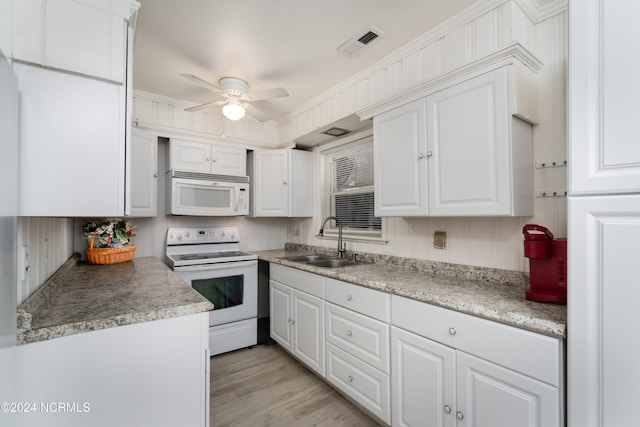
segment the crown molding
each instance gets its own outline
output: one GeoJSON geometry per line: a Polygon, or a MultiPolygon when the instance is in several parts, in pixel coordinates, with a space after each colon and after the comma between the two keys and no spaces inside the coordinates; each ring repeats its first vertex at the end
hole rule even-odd
{"type": "Polygon", "coordinates": [[[429,80],[407,88],[393,96],[371,105],[355,113],[362,119],[367,119],[384,112],[421,98],[437,91],[496,69],[513,64],[518,61],[536,73],[542,68],[542,62],[535,57],[532,53],[518,43],[514,43],[500,50],[453,70],[449,70],[429,80]]]}

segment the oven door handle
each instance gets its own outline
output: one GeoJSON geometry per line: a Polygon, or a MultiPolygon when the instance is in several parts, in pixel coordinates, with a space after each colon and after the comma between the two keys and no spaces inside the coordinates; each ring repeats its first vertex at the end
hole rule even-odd
{"type": "Polygon", "coordinates": [[[248,261],[224,262],[212,264],[197,264],[193,265],[181,266],[174,267],[174,271],[179,272],[191,271],[214,270],[226,269],[230,268],[243,267],[247,267],[257,265],[257,260],[250,260],[248,261]]]}

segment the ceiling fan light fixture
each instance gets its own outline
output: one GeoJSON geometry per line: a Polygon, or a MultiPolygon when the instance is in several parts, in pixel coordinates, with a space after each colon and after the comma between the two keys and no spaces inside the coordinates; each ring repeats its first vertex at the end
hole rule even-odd
{"type": "Polygon", "coordinates": [[[239,120],[243,118],[245,114],[245,109],[240,103],[237,97],[230,97],[228,102],[222,109],[223,115],[230,120],[235,121],[239,120]]]}

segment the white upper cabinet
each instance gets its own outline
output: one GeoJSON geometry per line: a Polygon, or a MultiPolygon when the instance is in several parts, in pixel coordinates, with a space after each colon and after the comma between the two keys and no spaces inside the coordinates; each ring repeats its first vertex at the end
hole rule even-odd
{"type": "Polygon", "coordinates": [[[252,201],[250,211],[250,215],[258,217],[311,217],[313,210],[313,187],[312,183],[313,171],[313,154],[307,151],[291,149],[274,149],[270,150],[256,150],[250,153],[248,157],[252,201]]]}
{"type": "Polygon", "coordinates": [[[133,31],[129,23],[139,3],[127,1],[105,1],[86,2],[62,1],[13,1],[9,49],[16,74],[21,94],[20,111],[20,179],[19,216],[121,216],[128,212],[125,199],[128,152],[126,148],[128,131],[127,100],[131,96],[128,86],[131,68],[128,58],[132,51],[133,31]]]}
{"type": "Polygon", "coordinates": [[[241,176],[246,176],[246,158],[247,154],[246,149],[233,147],[215,145],[211,143],[171,139],[170,144],[170,168],[185,171],[206,173],[222,175],[241,176]]]}
{"type": "Polygon", "coordinates": [[[413,102],[374,117],[374,166],[375,216],[423,216],[428,214],[427,159],[428,155],[426,133],[426,107],[425,98],[413,102]]]}
{"type": "Polygon", "coordinates": [[[427,96],[427,126],[429,205],[429,216],[521,216],[533,214],[533,173],[532,130],[529,124],[511,115],[509,105],[509,76],[507,68],[502,68],[427,96]]]}
{"type": "Polygon", "coordinates": [[[374,141],[376,200],[376,216],[521,216],[533,214],[533,166],[531,125],[511,115],[510,92],[512,75],[506,66],[434,93],[423,98],[374,117],[374,141]]]}
{"type": "Polygon", "coordinates": [[[134,128],[131,133],[131,150],[130,159],[131,163],[130,190],[130,216],[149,217],[157,216],[158,169],[158,141],[156,136],[134,128]]]}
{"type": "Polygon", "coordinates": [[[589,0],[586,4],[577,2],[575,9],[571,9],[569,63],[569,142],[569,194],[573,195],[636,192],[640,192],[640,144],[637,139],[640,129],[635,100],[640,99],[640,87],[637,83],[637,77],[640,73],[640,57],[627,49],[631,40],[634,46],[640,37],[636,22],[639,5],[634,1],[611,2],[589,0]]]}
{"type": "Polygon", "coordinates": [[[126,56],[122,53],[127,44],[127,25],[126,20],[139,5],[137,2],[128,0],[81,1],[77,0],[14,0],[12,6],[12,17],[11,56],[16,59],[57,69],[75,72],[121,83],[126,81],[126,56]]]}

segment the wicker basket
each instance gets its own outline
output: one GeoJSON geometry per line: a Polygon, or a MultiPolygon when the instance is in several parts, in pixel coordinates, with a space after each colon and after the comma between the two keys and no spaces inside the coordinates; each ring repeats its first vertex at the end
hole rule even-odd
{"type": "Polygon", "coordinates": [[[93,248],[94,241],[94,237],[89,238],[89,246],[85,251],[89,263],[94,264],[116,264],[132,260],[135,256],[136,245],[126,246],[122,248],[93,248]]]}

